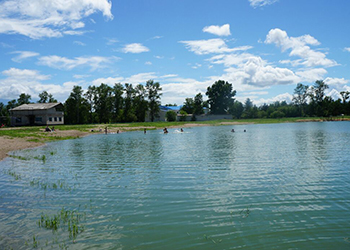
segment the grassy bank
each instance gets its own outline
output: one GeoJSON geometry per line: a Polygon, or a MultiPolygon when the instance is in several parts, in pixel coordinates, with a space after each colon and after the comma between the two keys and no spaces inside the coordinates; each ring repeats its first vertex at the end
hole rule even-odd
{"type": "Polygon", "coordinates": [[[279,123],[302,122],[344,120],[350,120],[350,117],[334,118],[321,118],[317,117],[309,118],[311,117],[304,118],[299,117],[297,118],[265,119],[241,119],[205,121],[181,122],[154,122],[132,123],[101,124],[68,125],[61,125],[55,126],[57,132],[51,133],[43,132],[45,127],[45,126],[24,127],[2,128],[0,130],[0,137],[5,136],[11,138],[23,138],[29,141],[40,142],[44,142],[60,140],[71,139],[83,136],[89,134],[92,130],[96,131],[103,130],[107,126],[110,131],[117,131],[115,130],[125,131],[142,130],[145,128],[149,130],[152,129],[161,129],[165,127],[173,127],[203,126],[215,126],[232,124],[236,125],[245,124],[264,124],[279,123]],[[68,133],[68,131],[76,131],[76,133],[68,133]]]}

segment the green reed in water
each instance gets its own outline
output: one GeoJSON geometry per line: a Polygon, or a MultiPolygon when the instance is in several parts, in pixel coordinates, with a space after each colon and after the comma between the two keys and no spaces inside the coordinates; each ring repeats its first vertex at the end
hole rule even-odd
{"type": "Polygon", "coordinates": [[[75,241],[77,237],[80,233],[84,232],[85,228],[81,223],[86,218],[86,214],[85,213],[81,213],[75,210],[67,210],[64,208],[62,208],[61,211],[56,214],[57,215],[50,216],[42,214],[40,219],[38,222],[39,227],[42,228],[50,229],[54,232],[56,232],[60,227],[62,230],[66,229],[69,235],[69,239],[73,240],[73,242],[75,241]]]}

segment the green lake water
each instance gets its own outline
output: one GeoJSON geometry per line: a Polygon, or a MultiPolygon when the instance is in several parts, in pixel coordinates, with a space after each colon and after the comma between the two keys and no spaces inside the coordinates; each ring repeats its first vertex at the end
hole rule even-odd
{"type": "Polygon", "coordinates": [[[204,127],[188,128],[182,133],[175,129],[169,129],[169,134],[163,134],[161,130],[131,132],[118,134],[98,134],[79,139],[54,142],[42,147],[11,153],[16,157],[9,157],[0,163],[0,249],[65,249],[288,249],[350,249],[350,122],[324,122],[320,123],[301,123],[204,127]],[[78,231],[74,238],[69,232],[70,222],[60,218],[57,230],[49,229],[39,225],[42,216],[52,218],[59,215],[62,209],[80,219],[75,223],[78,231]]]}

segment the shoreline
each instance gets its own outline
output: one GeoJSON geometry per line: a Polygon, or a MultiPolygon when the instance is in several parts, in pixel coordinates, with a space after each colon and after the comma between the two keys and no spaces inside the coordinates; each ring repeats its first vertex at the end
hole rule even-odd
{"type": "MultiPolygon", "coordinates": [[[[43,141],[35,141],[32,137],[28,136],[20,137],[13,137],[4,135],[0,135],[0,161],[4,160],[7,157],[9,157],[9,153],[15,151],[29,148],[33,148],[45,145],[49,141],[53,141],[71,139],[83,137],[94,134],[104,134],[104,129],[98,132],[97,128],[107,126],[102,124],[97,126],[93,126],[85,131],[75,130],[74,129],[68,130],[60,130],[59,128],[53,132],[44,132],[44,130],[41,130],[37,133],[42,133],[43,141]],[[96,129],[95,133],[91,129],[96,129]]],[[[201,123],[186,123],[179,125],[171,125],[171,122],[167,127],[172,129],[175,128],[186,128],[195,127],[223,125],[239,125],[258,124],[254,122],[221,121],[215,124],[201,123]]],[[[111,126],[110,128],[107,124],[109,134],[110,133],[124,132],[133,131],[143,131],[143,129],[152,130],[162,129],[155,126],[143,126],[142,125],[137,127],[119,126],[111,126]]],[[[301,119],[293,122],[323,122],[328,120],[316,119],[301,119]]],[[[330,120],[331,121],[349,121],[349,119],[342,119],[330,120]]],[[[19,128],[14,127],[12,128],[4,128],[7,130],[15,130],[19,128]]]]}

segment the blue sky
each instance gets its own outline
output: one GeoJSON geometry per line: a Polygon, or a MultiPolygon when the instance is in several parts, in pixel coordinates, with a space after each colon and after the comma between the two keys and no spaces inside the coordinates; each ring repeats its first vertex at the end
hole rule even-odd
{"type": "Polygon", "coordinates": [[[37,101],[39,92],[46,91],[62,102],[66,100],[74,85],[82,86],[84,90],[89,86],[104,83],[112,86],[116,83],[144,84],[151,79],[160,83],[163,90],[162,104],[173,103],[180,105],[189,97],[193,97],[200,92],[205,96],[206,89],[219,79],[227,81],[237,90],[236,99],[242,102],[249,98],[257,105],[279,101],[291,101],[294,89],[298,83],[311,85],[317,80],[323,80],[330,86],[326,93],[337,100],[340,91],[350,91],[350,32],[350,1],[345,0],[190,0],[55,0],[1,0],[0,5],[0,100],[6,104],[8,100],[15,99],[22,93],[30,94],[33,101],[37,101]]]}

